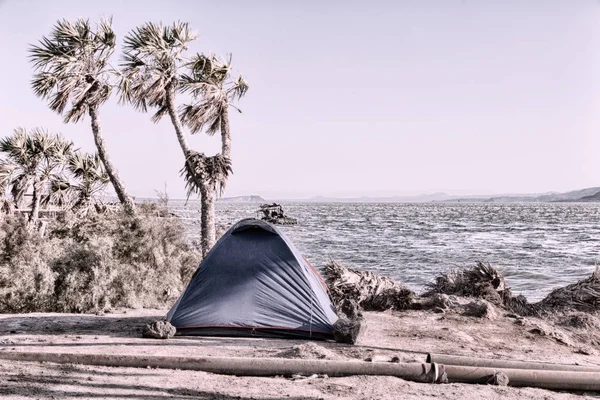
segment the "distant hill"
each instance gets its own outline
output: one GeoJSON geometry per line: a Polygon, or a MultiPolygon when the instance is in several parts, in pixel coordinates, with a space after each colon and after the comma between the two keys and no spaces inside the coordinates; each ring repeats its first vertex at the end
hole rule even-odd
{"type": "Polygon", "coordinates": [[[316,196],[308,199],[298,200],[296,201],[320,203],[331,203],[331,202],[348,203],[414,203],[438,201],[442,201],[453,198],[452,196],[445,193],[435,193],[431,194],[426,194],[411,196],[401,196],[379,197],[371,197],[367,196],[347,198],[316,196]]]}
{"type": "Polygon", "coordinates": [[[222,202],[243,203],[263,203],[267,202],[265,199],[260,196],[256,195],[246,195],[244,196],[226,197],[218,199],[218,201],[222,202]]]}
{"type": "Polygon", "coordinates": [[[591,202],[597,201],[600,201],[600,191],[597,192],[591,195],[583,196],[583,197],[578,200],[584,202],[590,201],[591,202]]]}
{"type": "Polygon", "coordinates": [[[443,193],[435,193],[410,196],[370,197],[366,196],[360,197],[345,198],[318,196],[306,199],[287,200],[292,201],[316,203],[330,203],[334,202],[343,203],[415,203],[438,202],[466,202],[507,203],[530,202],[587,202],[600,201],[600,187],[593,187],[591,188],[582,189],[562,193],[554,192],[531,194],[512,194],[489,196],[491,195],[471,195],[458,197],[443,193]]]}
{"type": "Polygon", "coordinates": [[[592,187],[594,188],[589,188],[560,193],[553,192],[544,194],[524,195],[514,195],[483,197],[466,197],[446,199],[442,201],[449,202],[479,202],[502,203],[527,202],[569,202],[592,201],[600,201],[600,187],[592,187]]]}

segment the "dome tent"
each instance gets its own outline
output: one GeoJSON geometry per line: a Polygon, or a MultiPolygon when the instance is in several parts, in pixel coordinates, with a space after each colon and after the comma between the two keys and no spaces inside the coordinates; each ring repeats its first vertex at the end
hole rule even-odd
{"type": "Polygon", "coordinates": [[[168,313],[168,321],[176,327],[178,335],[204,335],[280,337],[297,338],[333,339],[333,325],[337,318],[334,307],[329,298],[326,287],[319,273],[301,255],[279,229],[263,221],[250,218],[239,221],[223,235],[203,260],[183,293],[168,313]]]}

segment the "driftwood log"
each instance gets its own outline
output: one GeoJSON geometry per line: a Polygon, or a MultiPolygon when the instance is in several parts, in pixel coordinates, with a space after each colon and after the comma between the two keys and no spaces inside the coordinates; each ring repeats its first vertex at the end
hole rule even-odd
{"type": "Polygon", "coordinates": [[[378,275],[369,271],[361,271],[349,268],[342,265],[335,261],[331,261],[325,266],[324,275],[332,300],[339,310],[343,299],[348,299],[354,302],[362,309],[366,311],[381,311],[389,309],[394,309],[398,310],[410,308],[414,295],[412,291],[402,284],[394,281],[389,278],[378,275]]]}

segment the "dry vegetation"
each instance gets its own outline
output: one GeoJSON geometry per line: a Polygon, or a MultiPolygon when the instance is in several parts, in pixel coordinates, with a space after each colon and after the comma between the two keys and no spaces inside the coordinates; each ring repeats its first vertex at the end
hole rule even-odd
{"type": "Polygon", "coordinates": [[[156,207],[147,206],[142,208],[137,217],[128,216],[123,213],[110,213],[94,214],[82,219],[68,213],[51,221],[43,232],[32,228],[21,214],[3,215],[0,221],[0,313],[41,312],[99,312],[116,307],[166,307],[177,297],[200,261],[199,253],[188,244],[184,231],[177,218],[164,218],[156,207]]]}
{"type": "Polygon", "coordinates": [[[501,273],[490,265],[479,262],[475,267],[450,271],[437,277],[427,286],[427,290],[420,296],[414,293],[403,284],[367,271],[360,271],[345,267],[333,260],[326,266],[324,274],[334,303],[339,305],[344,298],[355,301],[364,311],[394,309],[392,310],[434,308],[438,307],[445,308],[452,304],[447,296],[482,299],[498,307],[522,316],[550,316],[573,311],[595,313],[600,310],[600,269],[596,268],[590,277],[568,286],[556,289],[540,302],[530,304],[523,295],[514,296],[501,273]]]}

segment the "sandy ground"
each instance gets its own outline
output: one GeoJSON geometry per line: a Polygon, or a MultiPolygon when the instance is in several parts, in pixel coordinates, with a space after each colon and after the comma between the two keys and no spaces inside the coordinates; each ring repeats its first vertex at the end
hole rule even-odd
{"type": "MultiPolygon", "coordinates": [[[[430,352],[596,366],[600,366],[600,329],[561,326],[560,321],[555,325],[533,318],[522,319],[500,314],[494,319],[481,319],[448,312],[439,314],[429,311],[366,313],[367,329],[358,345],[342,345],[338,343],[246,338],[177,337],[164,341],[141,338],[141,327],[146,323],[164,316],[165,310],[126,310],[100,316],[90,315],[48,314],[0,315],[0,351],[17,351],[200,356],[231,356],[333,359],[337,360],[370,358],[375,362],[387,362],[395,355],[403,362],[424,362],[426,353],[430,352]]],[[[316,377],[293,379],[280,377],[270,378],[236,377],[193,371],[100,367],[23,362],[10,362],[1,360],[0,365],[0,397],[8,399],[132,398],[149,399],[335,399],[415,399],[420,398],[471,399],[543,399],[600,398],[598,393],[565,393],[532,388],[515,388],[480,385],[415,383],[392,377],[357,376],[340,378],[316,377]]]]}

